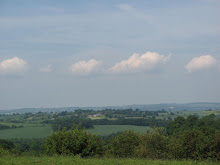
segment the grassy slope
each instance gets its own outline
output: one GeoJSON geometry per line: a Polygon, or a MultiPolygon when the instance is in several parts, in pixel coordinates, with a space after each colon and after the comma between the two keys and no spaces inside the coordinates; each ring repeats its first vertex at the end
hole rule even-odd
{"type": "Polygon", "coordinates": [[[94,129],[89,129],[86,131],[97,135],[99,135],[104,136],[109,135],[113,133],[122,132],[126,130],[133,130],[139,133],[146,133],[146,131],[151,129],[151,127],[145,126],[141,126],[125,125],[94,125],[94,129]]]}
{"type": "Polygon", "coordinates": [[[105,158],[101,159],[84,159],[77,157],[50,157],[28,157],[23,156],[19,157],[6,156],[0,158],[0,164],[5,165],[30,165],[34,164],[49,165],[58,165],[62,164],[67,165],[73,164],[78,165],[125,165],[196,165],[216,165],[219,163],[210,162],[206,161],[202,162],[190,161],[174,161],[176,160],[170,161],[155,160],[135,159],[109,159],[105,158]]]}

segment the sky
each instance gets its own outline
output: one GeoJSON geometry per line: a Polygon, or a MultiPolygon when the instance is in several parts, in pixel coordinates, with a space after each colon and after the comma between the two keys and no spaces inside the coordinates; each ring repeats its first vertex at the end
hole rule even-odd
{"type": "Polygon", "coordinates": [[[220,0],[188,0],[182,1],[166,0],[140,0],[136,1],[122,0],[105,1],[101,0],[84,0],[80,1],[66,0],[15,0],[11,1],[5,0],[0,0],[0,109],[8,109],[34,107],[102,106],[109,106],[139,104],[177,103],[200,102],[220,102],[220,0]]]}

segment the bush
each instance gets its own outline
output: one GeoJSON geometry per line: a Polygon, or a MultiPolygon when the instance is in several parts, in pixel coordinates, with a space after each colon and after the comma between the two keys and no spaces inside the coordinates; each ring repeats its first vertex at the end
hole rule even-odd
{"type": "Polygon", "coordinates": [[[0,139],[0,147],[4,149],[5,150],[11,150],[15,147],[13,143],[14,142],[8,141],[10,140],[0,139]]]}
{"type": "Polygon", "coordinates": [[[135,151],[137,147],[140,143],[140,136],[138,134],[131,130],[127,131],[126,131],[120,135],[111,140],[107,147],[107,154],[111,155],[115,157],[133,157],[135,155],[135,151]]]}
{"type": "Polygon", "coordinates": [[[82,129],[78,127],[76,127],[72,130],[68,130],[68,131],[64,128],[63,130],[55,132],[50,136],[47,138],[44,147],[46,154],[53,155],[53,154],[62,155],[80,155],[84,157],[87,156],[102,155],[103,151],[103,141],[100,139],[95,135],[88,134],[82,129]]]}
{"type": "Polygon", "coordinates": [[[169,146],[170,151],[169,149],[170,156],[172,156],[172,158],[179,159],[192,159],[196,160],[201,159],[207,159],[209,156],[210,151],[211,141],[208,137],[206,137],[204,133],[198,130],[188,130],[179,134],[178,136],[174,137],[171,138],[169,146]]]}
{"type": "Polygon", "coordinates": [[[213,152],[212,155],[215,160],[220,161],[220,132],[218,131],[216,131],[213,139],[212,152],[213,152]]]}
{"type": "Polygon", "coordinates": [[[8,151],[4,149],[0,146],[0,157],[6,155],[10,154],[9,153],[8,151]]]}
{"type": "Polygon", "coordinates": [[[144,135],[142,136],[141,143],[137,151],[137,155],[142,158],[157,159],[162,159],[167,158],[168,149],[168,145],[169,141],[168,142],[168,137],[161,128],[157,128],[153,131],[149,131],[144,135]]]}

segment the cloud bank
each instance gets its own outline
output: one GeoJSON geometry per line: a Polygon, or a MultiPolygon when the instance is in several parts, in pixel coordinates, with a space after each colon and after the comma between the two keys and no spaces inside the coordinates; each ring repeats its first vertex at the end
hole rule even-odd
{"type": "Polygon", "coordinates": [[[134,54],[126,60],[120,61],[122,62],[116,63],[111,69],[110,67],[110,72],[115,73],[134,73],[144,71],[148,71],[153,69],[161,64],[165,64],[170,58],[170,54],[169,56],[160,55],[159,53],[153,52],[146,52],[146,53],[141,55],[137,54],[134,54]]]}
{"type": "Polygon", "coordinates": [[[215,58],[214,58],[210,55],[204,55],[202,56],[193,58],[185,67],[186,68],[188,72],[193,72],[201,70],[208,69],[216,65],[217,62],[215,58]]]}
{"type": "Polygon", "coordinates": [[[70,68],[70,69],[73,74],[82,75],[86,75],[94,72],[97,71],[98,66],[102,63],[101,62],[94,59],[92,59],[88,61],[80,61],[71,65],[70,68]]]}
{"type": "Polygon", "coordinates": [[[5,61],[0,62],[0,74],[17,74],[23,72],[27,64],[25,60],[24,62],[24,60],[17,57],[14,57],[14,58],[3,60],[5,61]]]}

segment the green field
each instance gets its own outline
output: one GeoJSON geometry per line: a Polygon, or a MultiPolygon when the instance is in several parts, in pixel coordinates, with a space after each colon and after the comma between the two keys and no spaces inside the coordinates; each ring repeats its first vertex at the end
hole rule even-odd
{"type": "MultiPolygon", "coordinates": [[[[0,123],[3,124],[11,126],[13,124],[18,126],[22,125],[24,126],[23,128],[19,128],[11,129],[0,130],[0,139],[4,139],[21,138],[43,138],[48,136],[52,134],[52,129],[50,125],[44,124],[46,125],[40,124],[26,124],[22,123],[17,124],[11,123],[0,123]]],[[[87,132],[102,136],[106,136],[111,134],[113,133],[122,132],[128,130],[133,130],[139,133],[145,133],[146,131],[151,129],[152,128],[147,126],[143,126],[123,125],[94,125],[94,128],[92,129],[87,129],[87,132]]]]}
{"type": "Polygon", "coordinates": [[[15,157],[9,156],[5,156],[0,158],[0,164],[5,165],[33,165],[37,164],[46,165],[73,165],[196,165],[217,165],[220,163],[214,162],[204,161],[200,162],[194,161],[179,161],[173,160],[169,161],[163,160],[156,160],[136,159],[121,159],[103,158],[97,159],[99,158],[91,158],[85,159],[78,157],[64,157],[60,156],[48,157],[29,157],[25,156],[15,157]]]}
{"type": "Polygon", "coordinates": [[[142,126],[126,125],[94,125],[94,128],[92,129],[87,129],[87,133],[88,132],[98,135],[102,136],[106,136],[111,134],[113,133],[122,132],[128,130],[133,130],[139,133],[144,133],[148,130],[151,130],[152,128],[148,126],[142,126]]]}
{"type": "MultiPolygon", "coordinates": [[[[16,125],[21,125],[25,126],[23,128],[19,128],[11,129],[0,130],[0,139],[4,139],[21,138],[42,138],[47,137],[47,136],[52,134],[52,129],[50,125],[34,124],[25,124],[21,123],[16,125]]],[[[10,123],[6,123],[9,125],[10,125],[10,123]]]]}

